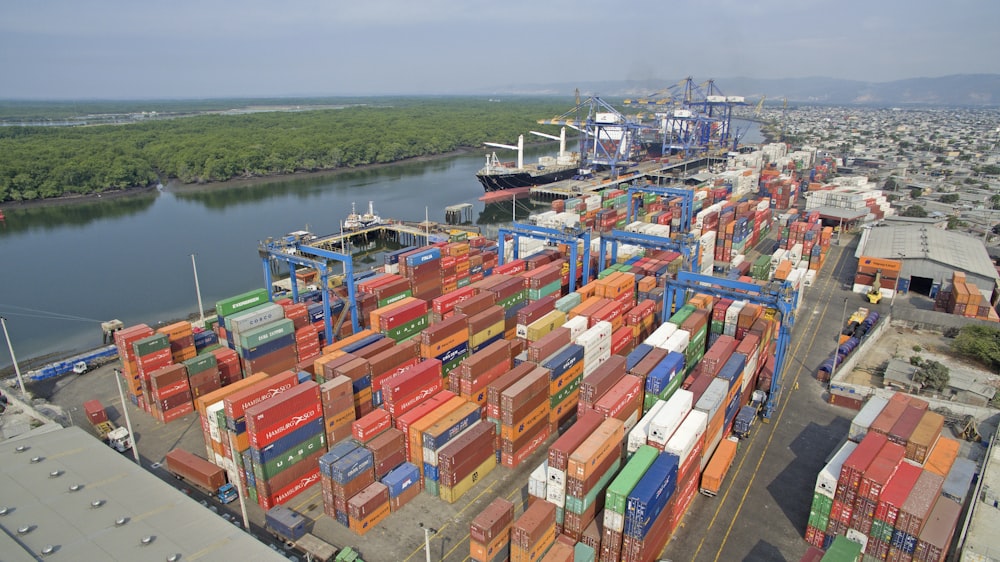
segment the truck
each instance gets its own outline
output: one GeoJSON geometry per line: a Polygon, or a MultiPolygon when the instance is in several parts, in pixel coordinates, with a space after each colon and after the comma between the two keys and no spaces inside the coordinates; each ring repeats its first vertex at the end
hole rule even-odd
{"type": "Polygon", "coordinates": [[[235,487],[227,481],[227,476],[224,469],[200,457],[182,449],[175,449],[167,453],[165,460],[165,467],[175,477],[191,484],[214,497],[224,504],[230,503],[238,498],[238,493],[235,487]]]}
{"type": "Polygon", "coordinates": [[[742,407],[735,417],[732,431],[733,435],[739,439],[743,439],[749,436],[751,430],[755,422],[766,399],[766,393],[756,389],[752,394],[750,403],[742,407]]]}
{"type": "Polygon", "coordinates": [[[84,409],[89,421],[100,439],[118,452],[124,452],[132,448],[132,442],[128,429],[123,427],[119,427],[112,421],[108,418],[106,410],[99,400],[93,399],[84,403],[84,409]]]}
{"type": "Polygon", "coordinates": [[[720,490],[723,481],[735,458],[739,441],[733,437],[728,437],[720,442],[702,474],[700,488],[700,493],[709,497],[715,497],[720,490]]]}
{"type": "Polygon", "coordinates": [[[317,537],[310,532],[312,522],[301,514],[283,505],[276,505],[265,512],[265,530],[275,538],[283,543],[286,548],[294,548],[309,556],[311,560],[322,562],[330,562],[338,553],[338,549],[333,545],[317,537]]]}

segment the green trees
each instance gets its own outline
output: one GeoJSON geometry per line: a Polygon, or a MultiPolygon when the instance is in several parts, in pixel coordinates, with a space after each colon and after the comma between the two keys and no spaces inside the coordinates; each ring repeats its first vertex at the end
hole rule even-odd
{"type": "Polygon", "coordinates": [[[996,328],[974,325],[969,325],[963,327],[952,343],[952,349],[956,352],[978,361],[995,370],[1000,370],[1000,329],[996,328]]]}
{"type": "Polygon", "coordinates": [[[950,378],[950,371],[946,366],[935,360],[930,360],[924,361],[917,357],[911,357],[911,364],[914,358],[918,359],[917,363],[917,369],[914,375],[914,381],[921,384],[925,388],[941,391],[947,388],[950,378]]]}
{"type": "Polygon", "coordinates": [[[405,98],[379,100],[379,104],[297,111],[256,113],[237,115],[205,115],[132,124],[77,127],[0,127],[0,202],[37,199],[146,186],[174,178],[186,183],[223,181],[231,179],[353,167],[404,160],[408,158],[446,153],[462,147],[480,147],[484,141],[513,143],[535,125],[537,119],[555,115],[567,109],[565,101],[524,99],[502,104],[459,98],[405,98]]]}
{"type": "Polygon", "coordinates": [[[921,206],[917,205],[913,205],[908,207],[902,212],[900,214],[901,216],[922,218],[927,216],[927,211],[921,206]]]}
{"type": "Polygon", "coordinates": [[[948,204],[957,202],[959,199],[959,195],[956,193],[951,193],[949,194],[944,194],[939,197],[939,201],[943,203],[948,203],[948,204]]]}

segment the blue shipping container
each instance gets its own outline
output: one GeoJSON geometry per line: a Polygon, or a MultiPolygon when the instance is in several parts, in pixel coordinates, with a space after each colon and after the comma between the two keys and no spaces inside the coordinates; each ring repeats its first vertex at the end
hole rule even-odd
{"type": "Polygon", "coordinates": [[[635,538],[644,538],[652,524],[663,509],[676,489],[679,462],[678,456],[662,451],[629,495],[627,499],[627,513],[624,525],[624,533],[635,538]]]}
{"type": "Polygon", "coordinates": [[[331,468],[331,476],[333,480],[341,484],[346,484],[361,474],[368,470],[372,470],[374,466],[373,455],[371,451],[363,447],[359,447],[335,462],[331,468]]]}
{"type": "Polygon", "coordinates": [[[261,449],[250,447],[251,457],[256,464],[263,464],[277,457],[282,455],[289,450],[314,437],[319,433],[324,433],[324,420],[320,418],[310,422],[280,438],[261,449]]]}
{"type": "Polygon", "coordinates": [[[472,353],[476,353],[487,347],[492,344],[502,339],[504,334],[501,333],[472,348],[472,353]]]}
{"type": "Polygon", "coordinates": [[[680,353],[671,351],[662,361],[655,366],[648,376],[646,381],[645,388],[646,392],[658,395],[666,389],[672,379],[682,373],[685,365],[685,356],[680,353]]]}
{"type": "Polygon", "coordinates": [[[365,375],[357,380],[352,382],[352,389],[355,394],[365,389],[371,387],[371,375],[365,375]]]}
{"type": "Polygon", "coordinates": [[[582,362],[584,357],[584,347],[574,344],[569,344],[558,351],[548,358],[543,360],[541,366],[550,370],[550,376],[551,380],[555,380],[561,377],[569,370],[578,363],[582,362]]]}
{"type": "Polygon", "coordinates": [[[273,352],[278,351],[295,344],[295,337],[293,332],[289,334],[261,344],[253,348],[239,348],[240,356],[245,359],[250,360],[258,359],[273,352]]]}
{"type": "Polygon", "coordinates": [[[746,355],[735,351],[729,358],[718,373],[717,377],[727,381],[730,389],[736,384],[745,368],[746,362],[746,355]]]}
{"type": "Polygon", "coordinates": [[[416,465],[406,462],[391,471],[382,479],[382,483],[386,485],[389,489],[389,494],[390,498],[396,497],[412,486],[419,483],[420,475],[419,469],[416,465]]]}
{"type": "Polygon", "coordinates": [[[384,337],[384,335],[380,333],[376,333],[368,336],[358,341],[344,346],[340,349],[346,353],[353,353],[369,345],[378,341],[384,337]]]}
{"type": "Polygon", "coordinates": [[[399,257],[403,254],[416,250],[418,248],[415,246],[409,246],[404,248],[387,253],[384,257],[384,263],[387,265],[391,265],[398,264],[399,257]]]}
{"type": "Polygon", "coordinates": [[[626,371],[631,371],[654,347],[643,343],[641,343],[636,346],[634,350],[627,355],[626,360],[626,371]]]}
{"type": "Polygon", "coordinates": [[[433,260],[440,259],[441,255],[440,248],[435,247],[409,255],[405,259],[407,267],[414,267],[433,260]]]}
{"type": "Polygon", "coordinates": [[[322,473],[328,476],[332,476],[332,466],[339,460],[360,446],[359,444],[352,439],[346,439],[332,445],[329,451],[320,457],[319,462],[319,466],[322,473]]]}
{"type": "Polygon", "coordinates": [[[436,436],[424,432],[422,436],[422,446],[433,451],[437,450],[443,446],[457,435],[477,422],[482,418],[480,410],[476,409],[436,436]]]}

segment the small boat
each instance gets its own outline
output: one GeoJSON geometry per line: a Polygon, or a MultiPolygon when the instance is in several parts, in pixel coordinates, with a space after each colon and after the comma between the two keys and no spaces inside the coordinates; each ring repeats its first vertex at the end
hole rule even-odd
{"type": "Polygon", "coordinates": [[[369,201],[368,211],[363,214],[357,214],[355,206],[352,202],[352,212],[347,217],[343,225],[344,230],[357,230],[383,224],[383,219],[373,211],[373,202],[369,201]]]}

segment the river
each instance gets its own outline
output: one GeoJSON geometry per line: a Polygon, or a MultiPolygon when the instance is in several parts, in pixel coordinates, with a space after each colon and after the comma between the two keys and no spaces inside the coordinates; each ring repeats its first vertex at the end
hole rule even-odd
{"type": "MultiPolygon", "coordinates": [[[[483,164],[485,150],[465,154],[333,175],[284,178],[242,186],[217,185],[197,187],[168,184],[163,190],[119,197],[87,200],[79,203],[4,209],[6,220],[0,223],[0,250],[5,270],[0,298],[0,313],[6,320],[11,342],[19,362],[48,354],[85,350],[101,344],[101,321],[119,319],[127,326],[145,322],[155,328],[158,323],[186,317],[199,311],[191,257],[194,253],[202,299],[206,309],[221,299],[264,285],[264,277],[257,242],[303,228],[319,235],[335,233],[355,202],[360,213],[373,200],[376,212],[386,219],[445,221],[445,206],[471,202],[474,222],[482,224],[510,221],[509,205],[487,210],[478,199],[483,190],[474,175],[483,164]]],[[[551,146],[525,149],[525,161],[534,161],[538,155],[552,153],[551,146]]],[[[754,126],[743,141],[760,142],[759,128],[754,126]]],[[[12,365],[6,351],[0,354],[0,369],[12,365]]],[[[529,211],[519,204],[518,216],[529,211]]]]}

